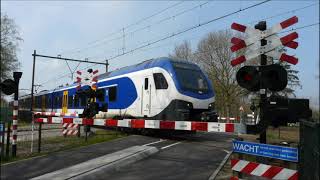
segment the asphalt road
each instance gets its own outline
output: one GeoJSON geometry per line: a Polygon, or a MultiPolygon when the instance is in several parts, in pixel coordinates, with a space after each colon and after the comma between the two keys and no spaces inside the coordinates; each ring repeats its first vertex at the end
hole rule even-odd
{"type": "Polygon", "coordinates": [[[161,139],[157,137],[151,137],[134,135],[124,138],[112,141],[66,151],[55,153],[47,156],[35,158],[1,166],[1,179],[27,179],[38,176],[87,161],[94,158],[115,152],[136,145],[145,145],[157,147],[160,151],[153,155],[137,162],[118,169],[114,170],[103,176],[96,177],[95,179],[118,179],[122,180],[149,179],[207,179],[219,165],[226,155],[231,149],[231,144],[232,136],[220,133],[199,133],[190,135],[181,135],[168,139],[161,139]]]}
{"type": "Polygon", "coordinates": [[[140,161],[134,164],[129,165],[126,167],[115,171],[111,174],[104,177],[97,177],[97,179],[105,179],[130,180],[145,180],[164,179],[168,180],[172,179],[195,180],[207,180],[216,169],[230,150],[231,150],[231,136],[214,133],[201,133],[183,138],[177,138],[175,143],[171,140],[149,145],[151,146],[155,146],[159,148],[160,152],[154,155],[140,161]]]}

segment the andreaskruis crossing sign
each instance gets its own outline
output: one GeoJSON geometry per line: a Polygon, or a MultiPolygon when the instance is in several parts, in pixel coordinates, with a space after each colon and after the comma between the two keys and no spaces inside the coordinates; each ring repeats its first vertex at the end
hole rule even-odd
{"type": "Polygon", "coordinates": [[[246,46],[249,46],[254,43],[270,36],[277,33],[286,28],[298,22],[298,18],[295,16],[291,18],[284,21],[280,23],[275,25],[269,29],[265,30],[267,31],[262,31],[249,27],[240,24],[234,23],[231,26],[231,28],[238,31],[246,33],[246,34],[250,37],[244,40],[246,46]]]}
{"type": "Polygon", "coordinates": [[[81,77],[77,77],[76,83],[77,82],[78,84],[77,89],[80,89],[81,86],[85,86],[86,85],[91,86],[91,88],[96,89],[96,84],[98,80],[98,76],[96,75],[98,72],[98,70],[96,70],[92,72],[91,68],[90,71],[85,72],[77,71],[77,74],[81,77]]]}
{"type": "Polygon", "coordinates": [[[296,64],[298,61],[298,59],[292,56],[290,56],[284,53],[279,53],[276,49],[277,47],[282,46],[283,46],[297,38],[298,38],[298,34],[295,32],[292,33],[287,35],[281,38],[280,38],[276,35],[268,36],[270,37],[266,38],[268,42],[267,46],[260,46],[260,42],[259,41],[248,47],[246,52],[244,55],[237,58],[232,61],[231,63],[237,65],[239,61],[244,61],[252,59],[262,54],[266,54],[266,55],[280,60],[281,61],[285,61],[292,64],[296,64]]]}
{"type": "Polygon", "coordinates": [[[297,58],[288,55],[284,53],[280,53],[275,49],[279,47],[282,48],[285,46],[294,49],[298,48],[298,43],[293,40],[298,39],[298,34],[295,32],[289,34],[283,37],[278,37],[276,33],[298,22],[298,18],[295,16],[280,23],[275,25],[271,28],[264,31],[257,30],[240,24],[234,23],[232,24],[231,28],[238,31],[246,33],[249,37],[243,40],[239,38],[233,37],[231,40],[232,46],[230,51],[234,52],[244,48],[246,48],[245,54],[232,60],[230,65],[234,66],[242,63],[246,61],[254,58],[262,54],[275,58],[279,59],[281,61],[285,61],[292,64],[297,64],[298,60],[297,58]],[[266,46],[261,46],[260,40],[264,38],[268,42],[266,46]]]}

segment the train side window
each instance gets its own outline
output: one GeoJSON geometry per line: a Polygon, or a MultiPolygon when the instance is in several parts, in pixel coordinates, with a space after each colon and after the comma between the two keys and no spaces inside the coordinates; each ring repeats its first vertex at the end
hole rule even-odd
{"type": "Polygon", "coordinates": [[[74,107],[78,107],[79,105],[79,96],[76,94],[74,97],[74,107]]]}
{"type": "Polygon", "coordinates": [[[60,106],[60,98],[61,97],[57,96],[57,102],[56,107],[59,108],[60,106]]]}
{"type": "Polygon", "coordinates": [[[73,96],[71,95],[72,96],[68,96],[68,107],[72,107],[73,103],[73,96]]]}
{"type": "Polygon", "coordinates": [[[84,95],[80,97],[81,102],[80,100],[81,107],[82,106],[86,106],[87,102],[86,103],[87,100],[86,95],[85,97],[84,95]]]}
{"type": "Polygon", "coordinates": [[[36,108],[40,108],[41,106],[41,97],[39,96],[36,97],[37,101],[36,108]]]}
{"type": "Polygon", "coordinates": [[[74,107],[79,107],[79,97],[76,93],[76,95],[74,95],[74,107]]]}
{"type": "Polygon", "coordinates": [[[48,108],[51,108],[52,106],[52,97],[48,96],[48,108]]]}
{"type": "Polygon", "coordinates": [[[56,108],[59,108],[60,104],[59,106],[60,99],[59,101],[59,96],[57,96],[56,99],[56,108]]]}
{"type": "Polygon", "coordinates": [[[163,74],[161,73],[154,73],[153,75],[156,89],[166,89],[168,88],[168,84],[163,74]]]}
{"type": "Polygon", "coordinates": [[[50,107],[50,102],[49,104],[50,97],[47,95],[45,95],[45,100],[46,98],[45,103],[45,107],[48,108],[50,107]]]}
{"type": "Polygon", "coordinates": [[[54,102],[53,105],[54,103],[54,108],[58,107],[57,106],[57,97],[53,97],[54,102]]]}
{"type": "Polygon", "coordinates": [[[97,98],[100,102],[104,102],[105,100],[106,93],[105,89],[99,89],[95,92],[97,92],[97,98]]]}
{"type": "Polygon", "coordinates": [[[144,89],[147,90],[148,88],[148,78],[145,78],[144,89]]]}
{"type": "Polygon", "coordinates": [[[55,103],[57,109],[58,108],[60,107],[60,98],[57,94],[56,99],[56,105],[55,103]]]}
{"type": "Polygon", "coordinates": [[[116,101],[117,93],[117,87],[115,86],[111,87],[109,87],[108,92],[109,102],[111,102],[116,101]]]}

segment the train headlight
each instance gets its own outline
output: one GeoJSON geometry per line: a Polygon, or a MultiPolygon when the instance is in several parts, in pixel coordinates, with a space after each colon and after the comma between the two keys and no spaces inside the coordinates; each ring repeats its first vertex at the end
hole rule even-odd
{"type": "Polygon", "coordinates": [[[215,109],[215,105],[214,102],[212,103],[210,103],[208,109],[215,109]]]}

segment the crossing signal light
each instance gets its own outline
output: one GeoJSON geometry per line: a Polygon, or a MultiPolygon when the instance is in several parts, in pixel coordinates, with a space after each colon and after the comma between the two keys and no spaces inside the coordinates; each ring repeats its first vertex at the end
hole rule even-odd
{"type": "Polygon", "coordinates": [[[16,92],[17,88],[17,86],[14,80],[10,79],[8,79],[4,80],[1,84],[0,82],[0,89],[4,94],[9,95],[14,94],[12,93],[16,92]]]}
{"type": "Polygon", "coordinates": [[[271,91],[280,91],[284,89],[287,85],[287,71],[281,66],[277,64],[271,64],[273,65],[259,66],[245,66],[239,69],[239,70],[236,75],[236,78],[239,85],[240,86],[250,91],[254,92],[259,90],[260,89],[268,89],[271,91]]]}
{"type": "Polygon", "coordinates": [[[250,91],[258,91],[260,87],[259,70],[258,72],[257,67],[253,66],[244,66],[237,72],[236,77],[238,84],[242,87],[249,90],[250,91]]]}
{"type": "Polygon", "coordinates": [[[287,71],[281,66],[277,64],[273,64],[273,65],[266,66],[262,66],[262,82],[264,87],[269,89],[271,91],[280,91],[286,88],[287,84],[287,71]]]}

